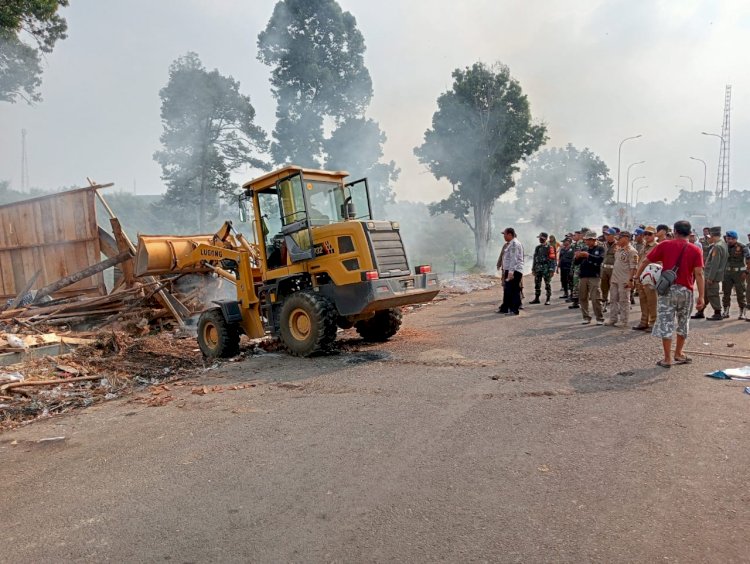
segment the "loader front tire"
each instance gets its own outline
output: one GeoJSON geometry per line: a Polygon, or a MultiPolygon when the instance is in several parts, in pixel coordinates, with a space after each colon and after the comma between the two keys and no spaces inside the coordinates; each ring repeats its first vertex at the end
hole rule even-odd
{"type": "Polygon", "coordinates": [[[197,338],[200,349],[205,357],[210,358],[227,358],[235,356],[239,353],[240,333],[239,329],[236,325],[230,324],[225,320],[220,308],[213,308],[202,313],[199,319],[198,326],[198,334],[197,338]]]}
{"type": "Polygon", "coordinates": [[[400,328],[402,321],[402,314],[399,308],[377,311],[372,318],[365,320],[356,323],[356,329],[359,334],[365,341],[374,342],[382,342],[386,341],[396,334],[400,328]]]}
{"type": "Polygon", "coordinates": [[[296,356],[306,357],[329,348],[336,337],[338,315],[334,306],[327,298],[311,292],[297,292],[287,297],[281,311],[280,336],[282,341],[290,353],[296,356]]]}

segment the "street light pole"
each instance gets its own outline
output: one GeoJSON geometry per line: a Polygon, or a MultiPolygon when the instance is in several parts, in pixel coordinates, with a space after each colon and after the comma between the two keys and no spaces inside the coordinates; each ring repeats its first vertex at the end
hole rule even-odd
{"type": "Polygon", "coordinates": [[[644,185],[646,186],[641,186],[637,189],[634,203],[633,208],[633,218],[635,215],[635,213],[637,206],[639,195],[641,190],[645,188],[648,188],[648,185],[644,185]]]}
{"type": "Polygon", "coordinates": [[[645,163],[646,162],[644,159],[643,161],[639,161],[634,163],[631,163],[628,167],[626,173],[626,183],[625,188],[626,192],[625,197],[625,202],[627,206],[628,198],[628,193],[627,193],[629,185],[629,177],[630,169],[634,166],[645,163]]]}
{"type": "Polygon", "coordinates": [[[617,180],[617,187],[616,202],[619,206],[620,188],[620,179],[621,175],[620,171],[621,165],[621,152],[622,146],[626,141],[642,137],[642,134],[634,136],[625,138],[620,142],[618,150],[618,157],[617,180]]]}
{"type": "Polygon", "coordinates": [[[706,188],[707,166],[706,161],[702,159],[696,158],[691,156],[690,159],[693,160],[698,161],[702,163],[704,167],[703,192],[704,198],[704,206],[706,205],[707,199],[706,188]]]}
{"type": "MultiPolygon", "coordinates": [[[[719,139],[721,143],[721,150],[723,150],[724,144],[724,139],[722,135],[717,134],[713,133],[701,132],[702,135],[711,136],[719,138],[719,139]]],[[[718,176],[717,178],[717,184],[715,188],[715,192],[718,188],[718,176]]]]}
{"type": "Polygon", "coordinates": [[[684,175],[680,175],[679,178],[685,178],[689,180],[690,180],[690,191],[692,192],[694,188],[693,180],[692,177],[684,175]]]}
{"type": "Polygon", "coordinates": [[[629,191],[630,197],[628,201],[626,198],[626,206],[631,204],[632,206],[634,185],[636,181],[641,179],[645,179],[647,177],[642,175],[633,179],[630,184],[630,193],[629,191]]]}

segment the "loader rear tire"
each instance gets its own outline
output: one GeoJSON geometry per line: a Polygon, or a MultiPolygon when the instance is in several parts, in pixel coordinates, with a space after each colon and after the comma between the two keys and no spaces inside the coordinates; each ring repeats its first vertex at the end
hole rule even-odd
{"type": "Polygon", "coordinates": [[[365,341],[374,342],[382,342],[386,341],[396,334],[400,328],[402,321],[402,314],[400,309],[391,309],[378,311],[372,318],[357,322],[356,329],[359,334],[365,341]]]}
{"type": "Polygon", "coordinates": [[[320,352],[329,348],[336,338],[338,314],[334,306],[327,298],[311,292],[297,292],[286,298],[281,311],[280,336],[283,343],[292,355],[305,357],[320,352]]]}
{"type": "Polygon", "coordinates": [[[239,329],[236,325],[230,324],[225,320],[220,308],[213,308],[202,313],[199,319],[198,326],[198,334],[197,338],[200,349],[205,357],[210,358],[227,358],[235,356],[239,353],[240,333],[239,329]]]}

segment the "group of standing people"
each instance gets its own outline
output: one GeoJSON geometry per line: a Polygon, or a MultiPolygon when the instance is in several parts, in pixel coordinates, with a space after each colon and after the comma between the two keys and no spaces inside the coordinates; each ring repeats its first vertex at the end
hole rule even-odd
{"type": "MultiPolygon", "coordinates": [[[[664,367],[690,362],[683,349],[694,302],[698,310],[693,319],[721,320],[729,317],[732,289],[736,294],[739,307],[739,319],[746,319],[746,286],[750,273],[750,246],[740,243],[736,231],[727,231],[722,239],[721,227],[705,228],[703,238],[699,240],[688,221],[677,221],[672,228],[665,224],[654,226],[643,225],[631,232],[604,225],[600,236],[586,228],[567,234],[559,244],[545,232],[540,233],[533,255],[534,296],[528,304],[541,304],[542,286],[545,292],[544,305],[550,305],[552,296],[551,280],[559,273],[562,289],[562,298],[570,303],[570,309],[581,309],[582,323],[624,327],[628,325],[630,307],[638,296],[642,316],[632,330],[647,331],[663,339],[664,357],[657,364],[664,367]],[[653,263],[660,264],[662,271],[675,271],[666,277],[675,279],[663,294],[658,294],[655,285],[641,282],[641,275],[653,263]],[[705,300],[714,309],[713,316],[705,317],[705,300]],[[675,351],[671,353],[672,339],[677,334],[675,351]]],[[[504,294],[498,313],[517,316],[522,306],[524,251],[512,227],[503,231],[505,242],[496,266],[502,271],[504,294]]]]}

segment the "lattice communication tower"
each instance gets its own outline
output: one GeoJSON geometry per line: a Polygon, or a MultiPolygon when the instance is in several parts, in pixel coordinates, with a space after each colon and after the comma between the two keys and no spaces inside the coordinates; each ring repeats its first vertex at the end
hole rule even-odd
{"type": "Polygon", "coordinates": [[[716,198],[720,200],[729,195],[730,185],[730,152],[731,130],[730,126],[731,108],[731,85],[726,85],[725,96],[725,103],[721,135],[722,141],[720,147],[720,152],[718,166],[716,188],[716,198]]]}

